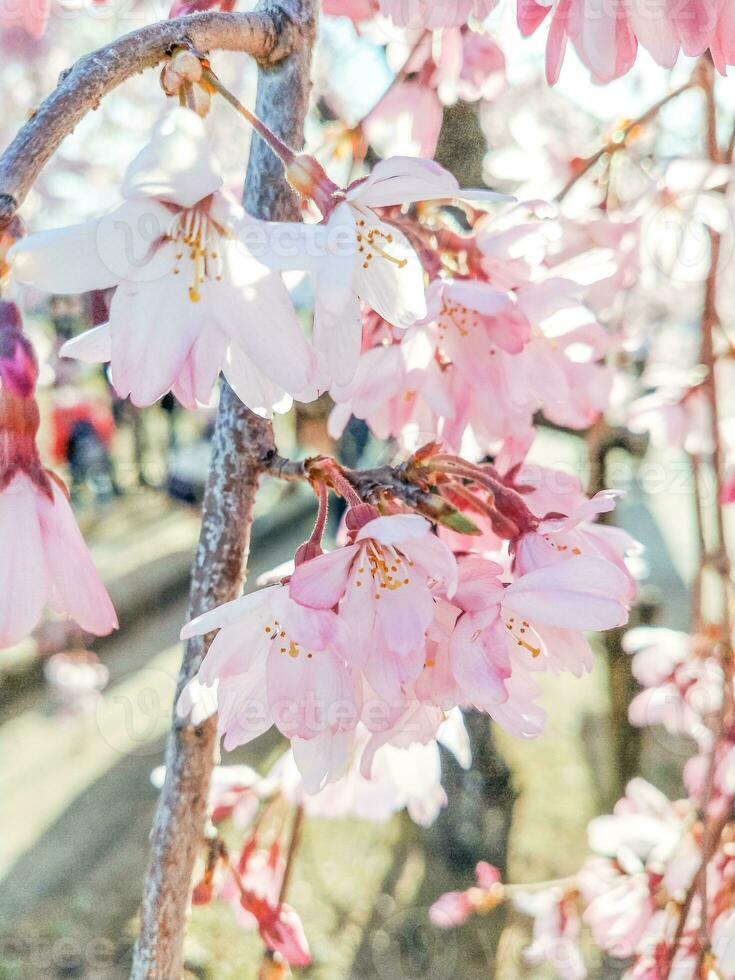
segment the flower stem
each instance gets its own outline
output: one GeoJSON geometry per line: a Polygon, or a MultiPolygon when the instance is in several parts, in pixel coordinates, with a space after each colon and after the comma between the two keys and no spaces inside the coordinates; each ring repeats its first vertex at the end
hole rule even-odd
{"type": "Polygon", "coordinates": [[[292,825],[291,834],[284,872],[279,894],[278,903],[280,907],[286,899],[289,884],[292,874],[295,857],[301,842],[301,833],[303,825],[304,815],[304,810],[301,805],[295,811],[292,825]]]}
{"type": "Polygon", "coordinates": [[[318,499],[318,512],[314,528],[309,539],[309,542],[317,545],[321,545],[322,538],[324,533],[328,516],[328,491],[325,483],[320,481],[312,486],[318,499]]]}
{"type": "Polygon", "coordinates": [[[246,119],[258,134],[281,160],[286,166],[295,160],[296,153],[289,147],[266,126],[256,115],[239,101],[236,96],[227,89],[210,69],[205,67],[203,71],[202,78],[210,85],[239,113],[246,119]]]}

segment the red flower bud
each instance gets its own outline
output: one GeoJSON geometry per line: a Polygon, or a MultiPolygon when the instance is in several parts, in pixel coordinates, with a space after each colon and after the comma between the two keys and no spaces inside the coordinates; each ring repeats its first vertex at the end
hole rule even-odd
{"type": "Polygon", "coordinates": [[[358,531],[368,523],[380,516],[379,511],[373,506],[369,504],[362,504],[350,507],[346,512],[344,518],[347,529],[354,532],[358,531]]]}
{"type": "Polygon", "coordinates": [[[32,396],[38,376],[38,367],[32,345],[22,332],[22,317],[16,305],[5,301],[0,301],[0,388],[19,398],[28,398],[32,396]]]}

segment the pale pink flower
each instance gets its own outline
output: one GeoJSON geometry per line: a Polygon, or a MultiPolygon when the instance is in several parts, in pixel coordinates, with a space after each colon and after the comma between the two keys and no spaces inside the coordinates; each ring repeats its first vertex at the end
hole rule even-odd
{"type": "Polygon", "coordinates": [[[406,235],[394,225],[381,218],[380,209],[425,201],[447,201],[468,199],[488,202],[509,200],[506,196],[483,190],[461,191],[455,178],[437,163],[429,160],[397,156],[380,161],[367,177],[356,180],[343,191],[331,185],[336,203],[325,223],[300,226],[297,236],[298,247],[294,256],[271,257],[270,261],[283,267],[311,269],[315,279],[314,343],[323,356],[332,381],[343,386],[354,377],[361,348],[362,328],[360,299],[388,322],[398,327],[407,327],[425,316],[424,273],[420,259],[406,235]]]}
{"type": "Polygon", "coordinates": [[[694,738],[702,746],[708,744],[711,736],[708,721],[719,709],[722,699],[722,668],[715,656],[699,656],[696,643],[692,637],[676,631],[641,627],[629,632],[624,639],[624,647],[632,656],[631,670],[634,676],[644,689],[633,698],[629,707],[629,718],[632,724],[641,727],[660,724],[673,735],[684,735],[694,738]]]}
{"type": "Polygon", "coordinates": [[[8,647],[21,641],[38,623],[43,608],[46,604],[59,614],[71,617],[83,630],[96,635],[107,635],[119,625],[108,594],[94,566],[65,495],[54,480],[50,480],[48,494],[23,473],[18,473],[0,493],[0,538],[3,542],[3,557],[0,563],[0,648],[8,647]]]}
{"type": "Polygon", "coordinates": [[[475,912],[488,912],[502,900],[504,894],[499,870],[487,862],[481,861],[476,865],[475,874],[477,884],[464,891],[451,891],[440,896],[429,909],[429,919],[436,928],[446,929],[460,926],[475,912]]]}
{"type": "Polygon", "coordinates": [[[505,86],[505,57],[500,47],[491,35],[471,30],[448,28],[434,36],[432,55],[436,67],[430,83],[436,87],[438,96],[445,105],[453,105],[459,100],[467,102],[496,98],[505,86]]]}
{"type": "Polygon", "coordinates": [[[579,946],[581,922],[574,897],[569,895],[561,887],[552,887],[541,891],[516,893],[513,897],[513,904],[519,911],[533,919],[533,936],[531,944],[523,950],[523,958],[531,967],[548,963],[561,980],[585,980],[587,973],[579,946]]]}
{"type": "MultiPolygon", "coordinates": [[[[274,725],[288,738],[312,739],[323,733],[347,731],[356,725],[360,712],[355,681],[345,659],[346,637],[342,625],[332,611],[309,609],[291,600],[285,586],[273,586],[234,600],[196,618],[183,628],[181,635],[183,639],[219,630],[192,683],[210,690],[215,686],[219,731],[228,750],[253,739],[274,725]]],[[[192,707],[192,693],[190,685],[183,693],[178,706],[180,714],[188,714],[192,707]]]]}
{"type": "Polygon", "coordinates": [[[551,85],[558,80],[567,40],[571,41],[580,57],[598,82],[608,82],[628,71],[634,62],[639,42],[647,49],[658,63],[665,67],[671,68],[681,51],[690,56],[700,56],[713,42],[718,55],[718,63],[724,65],[731,55],[727,41],[723,41],[728,22],[724,15],[718,22],[719,12],[729,5],[723,0],[613,0],[608,3],[593,4],[586,0],[518,0],[518,19],[522,34],[532,34],[550,12],[551,17],[546,56],[547,79],[551,85]]]}
{"type": "Polygon", "coordinates": [[[596,944],[616,958],[626,958],[634,954],[656,909],[655,901],[651,893],[648,877],[644,872],[632,875],[620,875],[617,881],[592,900],[585,910],[583,919],[590,928],[596,944]]]}
{"type": "Polygon", "coordinates": [[[434,927],[444,929],[452,928],[462,925],[474,911],[468,891],[453,891],[442,894],[431,906],[429,910],[429,919],[434,927]]]}
{"type": "Polygon", "coordinates": [[[39,39],[45,32],[51,9],[51,0],[0,0],[0,29],[5,31],[9,27],[17,26],[22,27],[32,38],[39,39]]]}
{"type": "Polygon", "coordinates": [[[351,544],[303,563],[295,569],[289,588],[292,599],[306,607],[317,610],[328,610],[338,606],[340,617],[347,621],[352,638],[346,654],[353,665],[362,670],[371,686],[381,695],[392,697],[399,693],[404,683],[415,680],[423,668],[425,633],[436,613],[431,584],[441,581],[451,596],[456,584],[456,563],[447,546],[432,534],[430,523],[416,515],[395,515],[375,518],[360,528],[351,544]]]}
{"type": "Polygon", "coordinates": [[[368,142],[383,156],[399,155],[431,158],[435,154],[443,120],[443,108],[434,91],[418,82],[410,81],[392,87],[362,122],[363,132],[368,142]]]}
{"type": "Polygon", "coordinates": [[[309,816],[324,819],[342,819],[349,816],[382,823],[405,808],[412,820],[421,826],[430,826],[448,801],[441,783],[441,759],[437,742],[449,748],[466,769],[471,762],[469,740],[459,710],[455,708],[436,732],[436,739],[423,744],[417,742],[405,747],[385,744],[375,752],[369,779],[361,772],[361,756],[372,735],[362,724],[355,729],[347,766],[343,774],[337,778],[309,785],[303,778],[304,765],[297,766],[293,750],[286,753],[268,773],[268,780],[275,782],[288,801],[302,805],[309,816]]]}
{"type": "MultiPolygon", "coordinates": [[[[314,398],[316,357],[302,333],[281,277],[264,265],[237,240],[234,230],[245,223],[243,210],[221,192],[222,178],[209,148],[204,122],[191,111],[177,107],[157,123],[150,142],[128,168],[122,188],[124,203],[107,216],[75,226],[31,235],[17,243],[10,252],[15,277],[50,292],[66,294],[116,286],[108,322],[67,343],[61,353],[92,362],[111,362],[113,383],[119,395],[139,405],[149,405],[171,389],[186,407],[209,402],[220,368],[244,403],[262,415],[290,408],[291,397],[314,398]]],[[[261,258],[268,251],[261,235],[261,258]]]]}
{"type": "Polygon", "coordinates": [[[456,402],[451,379],[437,361],[433,342],[428,327],[416,325],[409,327],[400,343],[373,347],[361,356],[353,379],[344,386],[333,385],[329,392],[336,403],[329,420],[329,432],[334,437],[339,437],[351,415],[367,420],[372,430],[379,439],[398,438],[403,449],[414,451],[440,434],[446,439],[449,425],[461,430],[465,425],[456,415],[456,402]]]}
{"type": "Polygon", "coordinates": [[[478,558],[461,559],[459,584],[452,602],[463,610],[449,641],[452,672],[468,701],[482,707],[505,701],[503,695],[506,679],[514,673],[514,661],[527,669],[568,670],[578,676],[593,665],[591,651],[581,631],[607,629],[627,622],[627,582],[616,566],[599,558],[572,557],[558,564],[538,568],[519,577],[510,585],[503,586],[498,577],[499,567],[478,558]]]}
{"type": "Polygon", "coordinates": [[[481,21],[496,7],[498,0],[380,0],[381,9],[383,13],[392,19],[395,24],[413,29],[424,28],[432,29],[464,25],[470,18],[481,21]]]}
{"type": "Polygon", "coordinates": [[[627,588],[624,600],[629,605],[635,595],[637,583],[626,567],[626,556],[640,552],[641,547],[631,536],[617,528],[593,523],[600,514],[610,512],[615,509],[617,499],[622,495],[620,491],[607,489],[597,493],[592,499],[585,499],[565,517],[548,517],[540,523],[536,530],[525,533],[518,541],[515,548],[515,566],[518,572],[524,574],[534,569],[565,562],[571,557],[583,556],[599,558],[616,566],[627,580],[627,588]]]}

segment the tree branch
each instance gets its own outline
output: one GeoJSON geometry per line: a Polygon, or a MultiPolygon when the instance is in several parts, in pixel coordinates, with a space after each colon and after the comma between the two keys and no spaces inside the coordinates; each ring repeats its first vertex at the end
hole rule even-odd
{"type": "Polygon", "coordinates": [[[88,112],[96,108],[103,97],[134,75],[161,62],[173,44],[189,42],[200,51],[235,50],[252,55],[262,65],[272,65],[287,57],[292,50],[302,46],[302,35],[308,35],[311,26],[304,4],[295,0],[283,5],[266,4],[249,13],[205,12],[151,25],[128,34],[108,45],[83,57],[61,76],[57,88],[40,106],[0,157],[0,230],[8,225],[23,202],[42,169],[65,138],[88,112]]]}
{"type": "MultiPolygon", "coordinates": [[[[166,749],[166,779],[159,801],[152,832],[151,859],[144,891],[140,929],[131,976],[135,980],[173,980],[183,975],[183,940],[193,866],[203,838],[209,782],[214,762],[217,721],[213,718],[196,727],[175,716],[166,749]]],[[[254,502],[260,476],[275,453],[271,424],[248,411],[223,380],[213,446],[213,457],[205,496],[202,529],[192,577],[190,613],[193,617],[240,594],[244,567],[248,555],[254,502]]],[[[260,67],[256,111],[269,127],[292,146],[303,145],[303,123],[308,105],[310,56],[315,32],[316,0],[282,0],[282,15],[301,25],[299,46],[275,68],[260,67]]],[[[281,163],[257,136],[251,147],[244,204],[251,215],[270,220],[299,220],[298,200],[285,182],[281,163]]],[[[176,696],[197,672],[212,637],[193,639],[185,647],[176,696]]]]}

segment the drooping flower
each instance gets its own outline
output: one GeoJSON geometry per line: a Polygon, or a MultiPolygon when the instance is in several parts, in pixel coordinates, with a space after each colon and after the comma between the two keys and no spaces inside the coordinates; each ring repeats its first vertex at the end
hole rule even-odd
{"type": "Polygon", "coordinates": [[[553,85],[558,79],[568,40],[572,42],[578,54],[596,81],[605,83],[627,72],[635,62],[639,41],[660,65],[671,69],[681,51],[690,56],[700,56],[712,44],[718,67],[724,68],[732,56],[731,48],[725,39],[728,20],[724,11],[732,5],[723,0],[611,0],[607,3],[592,3],[588,0],[518,0],[518,22],[523,35],[532,34],[549,14],[551,19],[546,52],[546,69],[548,82],[553,85]]]}
{"type": "Polygon", "coordinates": [[[42,466],[36,443],[41,416],[33,393],[38,371],[32,347],[21,331],[22,323],[19,311],[12,303],[0,302],[0,539],[3,545],[0,557],[0,649],[16,644],[29,634],[37,624],[45,605],[75,620],[82,629],[97,635],[106,635],[118,626],[117,619],[108,594],[97,573],[60,482],[42,466]]]}
{"type": "Polygon", "coordinates": [[[584,980],[588,976],[579,945],[581,922],[577,908],[574,894],[560,887],[552,887],[535,892],[518,892],[513,897],[513,903],[518,910],[533,919],[533,938],[531,944],[523,950],[523,958],[530,966],[538,966],[548,962],[560,980],[584,980]]]}
{"type": "Polygon", "coordinates": [[[251,740],[275,725],[285,737],[309,740],[327,732],[336,733],[353,730],[360,715],[359,690],[346,660],[347,639],[343,626],[332,611],[308,609],[289,598],[287,587],[277,585],[251,593],[199,616],[184,627],[181,634],[183,640],[219,629],[191,685],[186,688],[179,703],[179,712],[187,716],[215,686],[218,727],[227,750],[251,740]]]}
{"type": "Polygon", "coordinates": [[[106,635],[119,625],[112,604],[95,568],[65,494],[54,480],[49,480],[46,488],[41,488],[24,473],[19,473],[0,493],[0,537],[3,542],[3,553],[0,562],[0,649],[16,644],[31,632],[39,620],[43,607],[47,605],[59,614],[69,616],[84,630],[95,635],[106,635]]]}
{"type": "Polygon", "coordinates": [[[337,384],[347,384],[354,376],[361,348],[362,326],[360,299],[388,322],[398,327],[407,327],[425,316],[424,273],[420,259],[408,237],[395,224],[381,218],[381,209],[425,201],[460,200],[466,197],[480,201],[508,201],[508,197],[489,191],[463,191],[450,173],[434,161],[405,157],[393,157],[379,162],[367,177],[356,180],[343,191],[307,164],[299,164],[290,177],[296,186],[316,187],[316,199],[328,214],[326,223],[302,226],[300,233],[304,242],[294,256],[270,257],[279,266],[312,270],[315,280],[314,343],[325,358],[331,380],[337,384]]]}
{"type": "Polygon", "coordinates": [[[45,33],[51,10],[51,0],[24,0],[20,2],[16,0],[0,0],[0,22],[4,30],[12,26],[22,27],[31,37],[38,39],[45,33]]]}
{"type": "Polygon", "coordinates": [[[476,885],[464,891],[453,891],[442,894],[429,908],[429,919],[436,928],[447,929],[462,925],[472,914],[489,912],[504,899],[504,891],[497,868],[484,861],[477,863],[475,871],[476,885]]]}
{"type": "Polygon", "coordinates": [[[244,403],[261,414],[288,409],[292,397],[314,398],[315,355],[302,332],[280,276],[260,263],[239,241],[234,230],[246,220],[241,209],[222,192],[222,178],[210,152],[203,121],[187,109],[177,108],[160,119],[148,144],[129,167],[122,186],[123,204],[106,216],[76,226],[34,234],[18,242],[11,251],[14,276],[54,293],[74,293],[116,286],[108,322],[65,344],[62,354],[93,362],[111,362],[113,383],[119,395],[139,405],[151,404],[171,389],[187,408],[209,401],[220,368],[244,403]]]}
{"type": "Polygon", "coordinates": [[[548,669],[555,673],[566,670],[578,676],[592,667],[592,655],[582,631],[607,629],[627,622],[627,581],[614,564],[595,558],[573,558],[552,567],[540,568],[519,577],[508,586],[503,586],[498,576],[500,567],[482,559],[470,557],[461,560],[458,590],[452,601],[462,610],[451,637],[449,648],[451,669],[467,701],[485,709],[506,700],[505,686],[517,663],[525,669],[548,669]]]}
{"type": "Polygon", "coordinates": [[[372,735],[361,723],[351,734],[353,741],[346,770],[340,777],[313,784],[303,781],[303,761],[297,766],[293,750],[281,757],[266,777],[276,784],[287,800],[303,805],[308,816],[324,819],[342,819],[350,816],[368,820],[381,822],[405,808],[412,820],[421,826],[431,825],[443,807],[447,805],[447,797],[441,782],[441,758],[437,742],[448,748],[466,769],[471,759],[468,736],[459,709],[449,712],[447,719],[436,732],[436,740],[424,744],[417,742],[402,748],[387,744],[378,749],[373,758],[370,778],[366,778],[361,769],[361,756],[372,735]]]}
{"type": "Polygon", "coordinates": [[[425,632],[436,614],[431,584],[440,581],[451,596],[456,584],[456,563],[448,547],[432,534],[430,523],[416,515],[395,515],[370,519],[354,534],[352,543],[299,565],[294,572],[289,587],[291,597],[299,604],[314,610],[328,610],[338,606],[340,615],[348,624],[352,638],[347,655],[353,665],[362,670],[375,691],[389,698],[397,695],[405,682],[415,680],[423,668],[425,632]]]}
{"type": "Polygon", "coordinates": [[[464,25],[471,17],[481,22],[495,7],[499,0],[380,0],[381,11],[393,20],[395,24],[412,29],[425,28],[432,29],[464,25]]]}
{"type": "Polygon", "coordinates": [[[566,516],[549,516],[539,524],[538,528],[521,536],[516,545],[515,553],[516,567],[521,574],[543,567],[566,562],[571,557],[584,556],[602,559],[615,565],[626,578],[628,582],[626,601],[631,602],[637,590],[635,580],[627,568],[625,561],[626,556],[640,552],[641,546],[630,535],[618,528],[592,523],[600,514],[612,512],[622,492],[615,490],[603,490],[590,499],[585,499],[566,516]]]}

